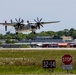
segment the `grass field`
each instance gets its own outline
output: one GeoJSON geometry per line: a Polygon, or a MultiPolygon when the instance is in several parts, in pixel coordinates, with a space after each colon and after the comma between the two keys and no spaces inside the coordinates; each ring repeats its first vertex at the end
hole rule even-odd
{"type": "Polygon", "coordinates": [[[64,70],[62,70],[62,66],[63,64],[61,60],[63,55],[66,54],[70,54],[72,56],[73,60],[72,65],[73,63],[73,70],[70,70],[69,73],[74,74],[76,74],[76,51],[74,50],[38,50],[40,51],[36,50],[0,50],[0,74],[65,74],[68,73],[64,70]],[[51,69],[44,69],[42,66],[42,62],[44,59],[49,60],[47,59],[52,60],[56,60],[56,67],[53,73],[51,71],[51,69]]]}

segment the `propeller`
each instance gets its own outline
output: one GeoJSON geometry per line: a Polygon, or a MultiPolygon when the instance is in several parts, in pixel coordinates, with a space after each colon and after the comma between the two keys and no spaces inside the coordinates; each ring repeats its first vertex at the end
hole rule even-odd
{"type": "Polygon", "coordinates": [[[37,20],[34,19],[34,20],[36,23],[36,28],[39,28],[40,30],[40,26],[43,27],[42,23],[41,25],[42,17],[40,20],[37,16],[37,20]]]}
{"type": "Polygon", "coordinates": [[[25,21],[23,19],[19,18],[20,19],[15,18],[16,22],[13,22],[11,18],[10,22],[11,20],[11,23],[16,23],[16,25],[18,28],[22,28],[23,24],[21,24],[25,21]]]}

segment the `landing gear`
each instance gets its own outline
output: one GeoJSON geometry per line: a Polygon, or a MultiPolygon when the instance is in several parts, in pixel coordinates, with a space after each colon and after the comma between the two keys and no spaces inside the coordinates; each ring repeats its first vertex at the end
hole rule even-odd
{"type": "Polygon", "coordinates": [[[34,31],[31,32],[34,34],[36,34],[36,32],[34,31]]]}
{"type": "Polygon", "coordinates": [[[18,32],[16,32],[16,35],[18,35],[18,32]]]}
{"type": "Polygon", "coordinates": [[[36,34],[36,32],[33,32],[33,34],[36,34]]]}

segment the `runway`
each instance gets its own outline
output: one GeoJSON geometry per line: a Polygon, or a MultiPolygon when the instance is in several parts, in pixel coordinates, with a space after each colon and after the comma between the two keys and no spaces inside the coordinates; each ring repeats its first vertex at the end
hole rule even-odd
{"type": "Polygon", "coordinates": [[[76,50],[76,48],[0,48],[0,50],[76,50]]]}

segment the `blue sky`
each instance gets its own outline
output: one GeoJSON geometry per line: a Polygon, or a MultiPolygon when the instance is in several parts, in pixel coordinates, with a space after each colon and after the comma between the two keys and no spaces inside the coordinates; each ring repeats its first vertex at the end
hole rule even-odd
{"type": "MultiPolygon", "coordinates": [[[[28,20],[31,22],[34,22],[33,18],[34,19],[38,18],[36,17],[43,18],[42,22],[43,21],[60,21],[62,22],[55,24],[57,23],[53,24],[44,25],[44,28],[42,28],[39,30],[37,30],[37,32],[46,31],[51,31],[49,30],[54,31],[58,31],[60,30],[73,28],[76,29],[76,0],[0,0],[0,22],[4,22],[6,19],[8,23],[9,21],[10,23],[10,19],[15,20],[13,19],[18,18],[20,17],[24,19],[26,23],[27,19],[28,20]]],[[[0,26],[0,33],[5,33],[5,31],[4,26],[0,26]]],[[[13,27],[8,27],[8,31],[13,32],[15,32],[13,27]]]]}

